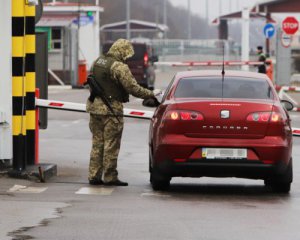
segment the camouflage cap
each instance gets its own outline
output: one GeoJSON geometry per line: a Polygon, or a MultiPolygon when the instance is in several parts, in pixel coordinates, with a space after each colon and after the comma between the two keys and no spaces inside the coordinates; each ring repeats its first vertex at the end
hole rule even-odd
{"type": "Polygon", "coordinates": [[[134,55],[134,50],[132,45],[128,40],[124,39],[118,39],[111,47],[108,52],[108,54],[113,56],[118,59],[124,61],[134,55]]]}

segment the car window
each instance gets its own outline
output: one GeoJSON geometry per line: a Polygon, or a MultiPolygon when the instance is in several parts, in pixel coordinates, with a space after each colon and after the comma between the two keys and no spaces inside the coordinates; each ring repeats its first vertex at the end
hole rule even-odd
{"type": "Polygon", "coordinates": [[[184,78],[180,80],[177,86],[174,96],[176,98],[223,98],[231,98],[254,99],[273,99],[274,97],[272,90],[269,84],[266,80],[235,77],[225,78],[222,85],[222,79],[214,77],[208,78],[200,77],[202,78],[184,78]]]}
{"type": "Polygon", "coordinates": [[[137,45],[133,44],[134,51],[135,53],[132,57],[127,60],[130,61],[137,61],[144,60],[144,57],[147,52],[146,47],[146,45],[142,45],[142,44],[137,45]]]}
{"type": "Polygon", "coordinates": [[[171,88],[175,79],[175,76],[174,76],[169,84],[167,88],[164,92],[164,94],[162,98],[161,102],[164,102],[166,98],[169,94],[171,88]]]}

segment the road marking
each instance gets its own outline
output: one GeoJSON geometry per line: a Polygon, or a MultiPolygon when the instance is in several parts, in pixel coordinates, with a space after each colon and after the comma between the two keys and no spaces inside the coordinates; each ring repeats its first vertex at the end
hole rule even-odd
{"type": "Polygon", "coordinates": [[[71,90],[72,88],[72,86],[70,85],[63,85],[65,86],[59,85],[51,85],[47,87],[49,88],[47,89],[52,90],[71,90]]]}
{"type": "Polygon", "coordinates": [[[47,190],[47,187],[29,187],[21,185],[15,185],[6,192],[12,192],[29,193],[41,193],[47,190]]]}
{"type": "Polygon", "coordinates": [[[79,194],[94,195],[111,195],[114,190],[114,188],[95,187],[84,187],[80,188],[76,193],[75,191],[75,194],[79,194]]]}
{"type": "Polygon", "coordinates": [[[74,124],[79,124],[81,122],[80,118],[79,120],[75,120],[70,123],[74,124]]]}

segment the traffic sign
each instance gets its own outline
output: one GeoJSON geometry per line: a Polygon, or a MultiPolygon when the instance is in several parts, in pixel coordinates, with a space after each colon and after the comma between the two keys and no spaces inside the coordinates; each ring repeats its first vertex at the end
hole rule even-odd
{"type": "MultiPolygon", "coordinates": [[[[80,26],[84,26],[94,22],[94,17],[92,16],[80,16],[79,20],[80,26]]],[[[74,20],[73,19],[73,23],[77,25],[78,23],[78,18],[74,20]]]]}
{"type": "Polygon", "coordinates": [[[286,34],[291,35],[295,34],[298,30],[299,28],[299,24],[298,20],[294,17],[288,17],[284,19],[282,23],[282,29],[286,34]]]}
{"type": "Polygon", "coordinates": [[[292,42],[293,36],[291,35],[285,34],[287,33],[282,32],[281,35],[281,43],[283,47],[288,48],[290,47],[292,42]]]}
{"type": "Polygon", "coordinates": [[[264,35],[267,37],[265,38],[270,38],[274,36],[275,32],[275,28],[273,24],[269,23],[265,25],[264,30],[264,35]]]}

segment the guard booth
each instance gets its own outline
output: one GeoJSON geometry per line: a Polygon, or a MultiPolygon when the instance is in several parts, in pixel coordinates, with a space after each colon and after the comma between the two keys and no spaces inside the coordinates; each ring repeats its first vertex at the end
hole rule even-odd
{"type": "Polygon", "coordinates": [[[47,34],[47,42],[49,69],[49,84],[57,84],[57,80],[55,79],[55,75],[61,79],[64,84],[70,84],[72,78],[75,83],[77,79],[78,63],[77,39],[78,31],[76,27],[72,26],[72,21],[76,20],[76,16],[67,16],[61,17],[44,15],[41,19],[36,26],[36,32],[43,32],[47,34]]]}
{"type": "Polygon", "coordinates": [[[85,76],[87,69],[89,69],[94,60],[100,55],[100,35],[99,31],[100,27],[100,12],[103,12],[103,8],[95,5],[78,3],[72,3],[55,2],[51,3],[45,3],[42,17],[36,26],[36,32],[48,32],[48,38],[49,70],[49,84],[70,84],[74,87],[81,85],[85,76]]]}

